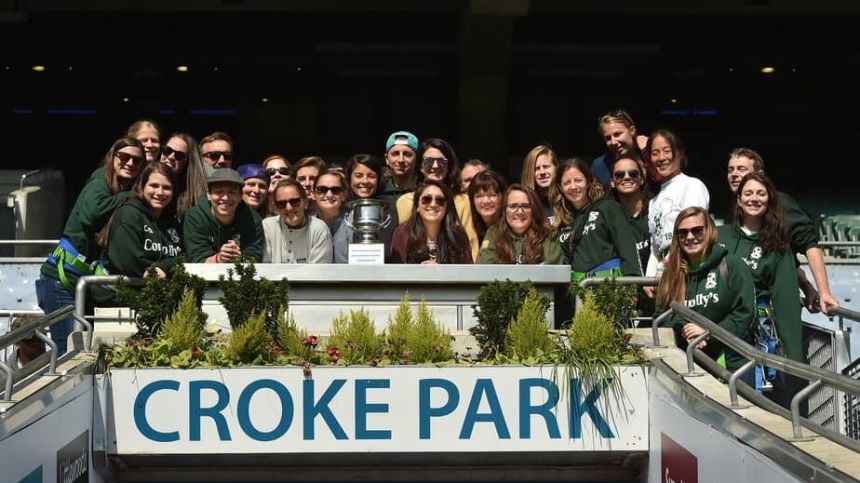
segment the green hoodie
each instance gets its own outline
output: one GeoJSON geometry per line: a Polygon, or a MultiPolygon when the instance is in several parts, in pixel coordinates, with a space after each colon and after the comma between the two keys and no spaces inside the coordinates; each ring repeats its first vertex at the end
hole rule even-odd
{"type": "Polygon", "coordinates": [[[795,200],[785,193],[777,192],[778,198],[785,222],[788,227],[792,252],[796,254],[805,254],[807,250],[818,246],[819,237],[817,228],[815,224],[803,210],[799,206],[795,200]]]}
{"type": "MultiPolygon", "coordinates": [[[[692,309],[748,343],[752,344],[751,324],[756,314],[755,297],[755,289],[752,274],[746,264],[739,258],[728,254],[727,249],[715,243],[706,260],[689,268],[686,280],[686,306],[692,309]],[[726,261],[726,280],[721,276],[719,266],[724,257],[726,261]]],[[[717,340],[711,337],[708,341],[704,351],[716,360],[727,348],[717,340]]],[[[735,354],[726,358],[726,369],[734,370],[742,365],[745,359],[735,354]]],[[[675,314],[665,326],[674,328],[679,337],[681,328],[688,322],[675,314]]],[[[658,304],[655,314],[655,318],[666,309],[659,304],[660,297],[658,293],[658,304]]],[[[665,280],[665,274],[661,282],[665,280]]]]}
{"type": "Polygon", "coordinates": [[[727,248],[730,253],[742,259],[751,269],[756,290],[756,297],[769,297],[776,327],[786,357],[796,361],[802,361],[802,337],[801,308],[798,284],[793,254],[789,251],[762,253],[758,234],[748,235],[743,232],[738,222],[718,228],[718,243],[727,248]]]}
{"type": "MultiPolygon", "coordinates": [[[[78,197],[63,230],[63,237],[69,240],[79,253],[85,256],[88,263],[99,260],[101,255],[101,250],[96,241],[96,235],[110,218],[117,206],[130,196],[130,191],[121,191],[115,195],[111,193],[110,188],[105,177],[104,168],[100,167],[93,172],[78,197]]],[[[41,266],[41,273],[59,280],[56,265],[47,262],[41,266]]],[[[77,277],[67,271],[72,284],[76,283],[77,277]]]]}
{"type": "Polygon", "coordinates": [[[158,219],[152,215],[143,201],[136,197],[132,196],[116,210],[111,223],[108,244],[103,255],[103,264],[109,273],[126,275],[132,277],[141,277],[150,266],[154,265],[168,273],[182,253],[182,242],[180,229],[175,217],[169,216],[158,219]]]}
{"type": "MultiPolygon", "coordinates": [[[[551,233],[544,241],[542,246],[543,254],[543,264],[552,265],[563,264],[563,256],[561,247],[555,234],[551,233]]],[[[495,233],[495,226],[491,226],[486,233],[483,244],[478,256],[476,264],[496,264],[495,233]]],[[[515,260],[521,259],[523,252],[523,238],[514,236],[512,241],[515,260]]]]}
{"type": "Polygon", "coordinates": [[[609,198],[602,198],[593,202],[587,210],[581,215],[576,217],[574,225],[574,234],[569,240],[573,245],[573,254],[571,263],[573,272],[587,272],[613,258],[620,258],[622,273],[627,276],[638,276],[642,274],[634,235],[623,208],[616,200],[609,198]]]}
{"type": "Polygon", "coordinates": [[[206,259],[219,251],[222,245],[231,239],[236,240],[239,244],[244,260],[262,261],[263,241],[264,237],[261,219],[258,214],[246,206],[243,202],[239,202],[233,223],[229,226],[222,226],[212,213],[211,204],[207,197],[201,196],[196,205],[186,212],[183,229],[186,256],[191,263],[203,263],[206,259]]]}

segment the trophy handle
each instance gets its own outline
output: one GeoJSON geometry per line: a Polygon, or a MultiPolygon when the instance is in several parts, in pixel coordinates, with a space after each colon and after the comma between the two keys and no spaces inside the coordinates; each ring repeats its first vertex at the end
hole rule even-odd
{"type": "Polygon", "coordinates": [[[382,228],[388,228],[391,224],[392,219],[390,214],[386,214],[385,220],[381,222],[379,226],[382,228]]]}

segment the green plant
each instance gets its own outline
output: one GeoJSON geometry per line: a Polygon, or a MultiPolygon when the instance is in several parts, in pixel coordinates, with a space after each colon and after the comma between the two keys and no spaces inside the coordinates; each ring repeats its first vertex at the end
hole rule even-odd
{"type": "Polygon", "coordinates": [[[594,293],[594,300],[598,311],[606,316],[620,334],[629,325],[629,321],[633,315],[637,292],[636,287],[632,285],[626,285],[619,283],[613,279],[608,279],[603,283],[589,290],[594,293]]]}
{"type": "Polygon", "coordinates": [[[256,279],[256,270],[253,263],[244,264],[237,262],[233,268],[228,269],[227,277],[219,277],[223,294],[219,299],[227,312],[230,323],[234,330],[243,324],[252,319],[252,314],[263,314],[265,330],[271,335],[273,339],[278,340],[277,329],[278,319],[282,313],[288,310],[288,296],[289,286],[286,278],[276,282],[260,277],[256,279]],[[239,278],[234,280],[234,274],[239,278]]]}
{"type": "Polygon", "coordinates": [[[201,309],[203,295],[206,289],[207,283],[204,279],[187,273],[181,261],[173,266],[167,278],[158,278],[154,268],[150,267],[142,289],[124,284],[120,284],[117,289],[117,298],[120,304],[125,305],[133,309],[136,313],[135,322],[137,329],[136,338],[153,338],[158,334],[163,321],[176,311],[187,288],[194,294],[195,303],[200,319],[205,323],[206,316],[201,309]]]}
{"type": "Polygon", "coordinates": [[[277,335],[276,344],[289,356],[308,357],[307,331],[303,328],[299,328],[293,313],[287,314],[285,310],[281,310],[277,320],[277,335]]]}
{"type": "Polygon", "coordinates": [[[450,346],[451,337],[449,332],[443,328],[441,324],[436,321],[431,310],[427,306],[426,301],[423,297],[418,307],[417,315],[414,323],[407,332],[406,346],[412,351],[408,358],[403,355],[404,358],[417,363],[446,361],[452,357],[452,352],[450,346]]]}
{"type": "Polygon", "coordinates": [[[375,323],[365,309],[351,310],[348,316],[341,312],[332,322],[331,335],[327,352],[333,362],[347,364],[360,364],[369,362],[378,357],[382,346],[383,338],[375,332],[375,323]]]}
{"type": "Polygon", "coordinates": [[[584,291],[584,304],[577,311],[571,325],[567,330],[567,347],[562,350],[562,361],[578,370],[581,378],[594,381],[614,377],[613,365],[621,360],[621,341],[614,325],[597,307],[594,294],[589,291],[584,291]]]}
{"type": "Polygon", "coordinates": [[[393,317],[389,316],[388,325],[386,332],[387,351],[385,356],[393,360],[402,360],[404,350],[407,350],[407,342],[411,328],[415,324],[409,302],[409,292],[407,291],[402,297],[398,308],[393,317]]]}
{"type": "Polygon", "coordinates": [[[183,294],[177,310],[165,319],[158,333],[158,339],[169,341],[174,351],[178,353],[201,345],[204,334],[205,318],[197,306],[194,291],[188,287],[183,294]]]}
{"type": "Polygon", "coordinates": [[[558,346],[548,332],[549,325],[545,316],[547,309],[533,288],[525,298],[521,308],[508,328],[506,339],[505,354],[509,357],[518,357],[522,359],[537,359],[555,350],[558,346]]]}
{"type": "Polygon", "coordinates": [[[265,328],[266,315],[262,312],[251,316],[246,322],[234,328],[225,351],[229,358],[236,361],[248,364],[261,364],[267,361],[269,357],[273,342],[271,335],[265,328]]]}
{"type": "MultiPolygon", "coordinates": [[[[507,330],[510,323],[516,316],[521,307],[526,296],[534,287],[531,282],[514,282],[509,280],[501,281],[497,280],[481,287],[476,305],[472,307],[477,324],[469,330],[475,337],[480,345],[483,357],[491,357],[497,353],[504,353],[507,330]]],[[[549,298],[540,297],[541,304],[548,308],[550,303],[549,298]]]]}

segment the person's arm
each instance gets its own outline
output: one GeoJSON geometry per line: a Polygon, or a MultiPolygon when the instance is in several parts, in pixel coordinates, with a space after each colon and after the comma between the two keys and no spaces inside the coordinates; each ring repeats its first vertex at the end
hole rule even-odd
{"type": "Polygon", "coordinates": [[[494,239],[495,235],[495,227],[491,226],[486,233],[483,244],[478,256],[477,263],[480,264],[495,264],[496,254],[494,239]]]}
{"type": "MultiPolygon", "coordinates": [[[[830,287],[822,250],[816,246],[808,249],[806,253],[807,260],[818,290],[821,311],[828,315],[831,308],[835,308],[839,307],[839,303],[832,293],[830,287]]],[[[814,300],[806,300],[807,308],[812,307],[811,313],[817,312],[814,302],[814,300]]]]}
{"type": "Polygon", "coordinates": [[[264,239],[263,246],[262,263],[273,263],[273,246],[275,245],[277,238],[276,234],[279,230],[273,230],[271,225],[266,222],[263,223],[264,239]]]}
{"type": "Polygon", "coordinates": [[[396,222],[400,224],[406,223],[411,217],[412,213],[414,192],[408,192],[396,200],[396,222]]]}
{"type": "Polygon", "coordinates": [[[208,234],[208,227],[203,214],[195,207],[187,212],[183,226],[183,234],[185,249],[189,262],[194,263],[217,263],[217,253],[209,243],[208,234]]]}
{"type": "Polygon", "coordinates": [[[604,221],[607,225],[616,252],[622,261],[622,271],[624,276],[641,276],[638,251],[636,249],[636,241],[630,224],[627,220],[622,207],[616,203],[610,216],[606,217],[604,221]]]}
{"type": "Polygon", "coordinates": [[[333,247],[330,233],[324,222],[316,218],[312,218],[310,227],[311,235],[308,257],[308,263],[331,263],[333,252],[333,247]]]}
{"type": "Polygon", "coordinates": [[[390,247],[390,251],[387,262],[395,264],[402,264],[406,263],[407,257],[407,247],[409,234],[409,230],[405,227],[409,225],[400,225],[394,230],[391,241],[390,247]]]}
{"type": "Polygon", "coordinates": [[[561,245],[556,237],[551,234],[544,240],[543,247],[543,263],[547,265],[560,265],[564,263],[564,254],[561,245]]]}
{"type": "Polygon", "coordinates": [[[731,309],[722,320],[716,321],[719,325],[738,337],[746,341],[750,341],[749,332],[751,324],[756,314],[755,288],[752,273],[747,265],[738,258],[727,256],[728,294],[730,298],[731,309]]]}
{"type": "Polygon", "coordinates": [[[130,209],[119,208],[110,227],[110,235],[106,255],[112,274],[120,274],[133,277],[141,277],[150,263],[147,259],[144,247],[145,235],[143,231],[144,220],[134,217],[126,218],[130,209]]]}
{"type": "Polygon", "coordinates": [[[243,228],[241,243],[242,260],[251,260],[255,262],[260,262],[263,258],[263,246],[264,234],[261,220],[259,216],[249,208],[246,207],[246,216],[250,215],[247,223],[243,228]]]}
{"type": "Polygon", "coordinates": [[[780,256],[774,269],[773,280],[770,289],[770,300],[777,331],[787,358],[797,361],[802,361],[802,335],[801,306],[798,294],[798,287],[793,253],[786,251],[780,256]]]}
{"type": "Polygon", "coordinates": [[[475,231],[472,216],[471,207],[468,195],[464,194],[455,195],[455,203],[457,212],[460,222],[466,233],[472,258],[476,260],[479,250],[479,244],[477,232],[475,231]]]}

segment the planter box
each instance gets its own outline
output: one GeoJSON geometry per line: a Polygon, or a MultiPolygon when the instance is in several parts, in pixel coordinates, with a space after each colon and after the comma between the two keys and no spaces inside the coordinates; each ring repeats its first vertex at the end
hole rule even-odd
{"type": "Polygon", "coordinates": [[[113,369],[97,378],[97,386],[106,435],[107,455],[315,454],[422,453],[641,452],[648,450],[648,398],[645,369],[639,366],[619,367],[619,379],[603,389],[583,385],[576,374],[567,374],[565,368],[508,366],[443,367],[423,366],[378,367],[314,367],[307,378],[300,367],[260,367],[182,370],[164,369],[113,369]]]}

